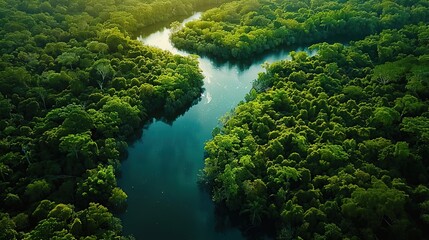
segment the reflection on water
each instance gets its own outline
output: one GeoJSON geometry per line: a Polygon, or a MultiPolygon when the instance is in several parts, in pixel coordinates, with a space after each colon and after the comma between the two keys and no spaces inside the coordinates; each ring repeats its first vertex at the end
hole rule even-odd
{"type": "MultiPolygon", "coordinates": [[[[169,51],[175,54],[185,55],[189,55],[188,53],[179,50],[174,47],[170,41],[169,37],[171,33],[170,23],[160,23],[145,29],[145,30],[139,38],[138,36],[138,40],[142,41],[144,44],[157,47],[161,49],[169,51]],[[158,29],[155,31],[153,30],[158,29]]],[[[188,22],[193,20],[200,19],[202,12],[198,12],[193,15],[180,21],[182,26],[188,22]]]]}
{"type": "MultiPolygon", "coordinates": [[[[169,125],[161,121],[154,122],[143,132],[142,137],[129,148],[129,158],[122,163],[122,177],[118,183],[128,195],[128,211],[121,216],[123,222],[125,234],[133,234],[137,239],[162,240],[166,239],[185,240],[236,240],[245,239],[237,228],[231,227],[231,219],[225,214],[221,214],[222,218],[216,217],[214,206],[208,194],[200,189],[197,183],[199,173],[204,165],[204,143],[210,139],[212,130],[218,125],[218,119],[239,103],[250,90],[253,80],[257,78],[258,72],[264,71],[260,64],[289,58],[289,53],[283,50],[267,55],[244,67],[231,63],[215,63],[206,57],[199,57],[199,65],[205,77],[204,82],[205,91],[199,102],[169,125]]],[[[172,46],[169,40],[170,29],[163,25],[159,30],[139,39],[144,43],[182,55],[188,54],[178,50],[172,46]]],[[[184,21],[188,21],[201,17],[199,12],[184,21]]]]}

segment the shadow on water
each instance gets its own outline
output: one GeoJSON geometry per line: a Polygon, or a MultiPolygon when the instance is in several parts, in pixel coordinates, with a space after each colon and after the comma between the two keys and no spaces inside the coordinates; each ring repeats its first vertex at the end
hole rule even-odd
{"type": "MultiPolygon", "coordinates": [[[[232,228],[239,229],[243,237],[247,240],[270,240],[275,239],[275,235],[276,233],[275,228],[276,224],[273,220],[263,219],[258,223],[254,224],[250,222],[248,217],[243,214],[237,211],[232,211],[228,209],[224,202],[220,204],[215,204],[214,210],[215,222],[214,221],[215,226],[214,227],[216,232],[223,232],[227,231],[232,228]]],[[[200,191],[210,195],[212,189],[210,185],[204,179],[202,171],[199,175],[198,183],[198,187],[200,191]]]]}
{"type": "Polygon", "coordinates": [[[227,209],[226,206],[217,204],[215,207],[215,215],[216,219],[215,226],[216,231],[221,232],[231,228],[231,227],[240,229],[242,234],[246,240],[268,240],[275,239],[275,222],[264,219],[261,224],[257,225],[252,224],[248,222],[248,218],[241,215],[237,212],[232,212],[227,209]]]}
{"type": "MultiPolygon", "coordinates": [[[[259,72],[263,71],[261,64],[266,61],[271,62],[289,58],[289,53],[288,49],[272,51],[254,58],[249,62],[223,61],[214,61],[205,57],[199,57],[199,65],[205,77],[204,82],[204,89],[199,99],[191,102],[179,110],[171,113],[162,112],[145,127],[140,138],[128,147],[129,158],[122,162],[122,176],[117,182],[128,195],[128,210],[120,216],[123,222],[124,234],[133,234],[138,239],[213,240],[272,239],[274,223],[263,220],[261,226],[255,227],[247,222],[245,215],[228,211],[223,205],[215,206],[208,191],[202,191],[198,183],[198,174],[204,166],[204,145],[212,136],[212,130],[219,124],[218,119],[239,103],[251,89],[253,80],[257,78],[259,72]]],[[[161,26],[154,27],[150,36],[140,39],[143,43],[183,55],[189,54],[176,50],[168,40],[169,33],[168,24],[161,26]]],[[[202,13],[197,13],[185,20],[196,19],[202,13]]]]}
{"type": "MultiPolygon", "coordinates": [[[[150,35],[159,31],[160,29],[169,28],[173,22],[182,22],[186,19],[189,18],[189,15],[180,15],[182,16],[177,16],[174,18],[164,21],[159,22],[148,26],[142,27],[141,29],[137,29],[137,33],[141,34],[141,37],[146,37],[150,35]]],[[[211,9],[217,6],[218,5],[206,4],[196,8],[194,12],[203,12],[207,10],[211,9]]]]}
{"type": "Polygon", "coordinates": [[[242,59],[231,59],[227,60],[222,58],[218,58],[208,55],[201,55],[211,59],[215,67],[228,66],[231,68],[236,67],[241,71],[244,71],[248,69],[252,66],[256,64],[263,64],[268,57],[273,58],[281,58],[281,56],[289,55],[290,51],[303,51],[308,52],[308,48],[303,48],[293,47],[287,46],[289,47],[280,47],[273,49],[267,50],[259,54],[252,55],[252,58],[242,59]]]}
{"type": "MultiPolygon", "coordinates": [[[[176,120],[178,118],[185,115],[192,107],[196,105],[202,100],[201,96],[200,97],[185,105],[179,108],[175,108],[173,112],[159,112],[154,114],[155,118],[155,120],[164,122],[165,123],[171,126],[176,120]]],[[[201,94],[204,92],[204,89],[201,89],[201,94]]]]}
{"type": "MultiPolygon", "coordinates": [[[[251,58],[239,59],[227,59],[220,57],[214,56],[210,54],[198,53],[196,51],[188,50],[185,51],[192,54],[197,54],[200,56],[211,60],[215,67],[227,66],[230,68],[238,67],[239,71],[244,71],[248,69],[252,66],[256,64],[263,64],[268,57],[273,58],[279,58],[282,56],[289,55],[290,52],[295,51],[303,51],[307,52],[311,56],[315,54],[315,51],[309,51],[307,47],[303,48],[302,45],[307,45],[311,47],[312,43],[300,43],[299,45],[283,46],[279,46],[275,48],[265,50],[262,52],[253,54],[251,58]]],[[[325,42],[331,44],[337,43],[341,43],[346,46],[351,41],[361,40],[363,38],[358,38],[350,39],[350,37],[344,36],[337,36],[331,39],[326,39],[319,42],[325,42]]],[[[178,49],[184,52],[184,49],[178,49]]]]}
{"type": "MultiPolygon", "coordinates": [[[[174,111],[168,113],[164,111],[152,113],[153,118],[144,121],[142,126],[139,126],[140,131],[136,131],[126,139],[126,142],[131,145],[143,137],[143,133],[148,129],[150,125],[157,121],[163,122],[171,126],[176,120],[178,118],[185,115],[192,107],[196,105],[202,100],[201,96],[186,104],[179,108],[174,109],[174,111]]],[[[121,154],[121,159],[125,160],[128,156],[128,151],[122,151],[121,154]]],[[[201,93],[202,95],[205,89],[201,87],[201,93]]],[[[119,176],[123,175],[120,171],[119,176]]]]}

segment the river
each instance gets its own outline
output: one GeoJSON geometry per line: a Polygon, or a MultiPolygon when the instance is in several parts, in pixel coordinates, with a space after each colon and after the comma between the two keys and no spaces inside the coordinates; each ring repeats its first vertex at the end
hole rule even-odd
{"type": "MultiPolygon", "coordinates": [[[[257,78],[258,72],[265,71],[260,64],[290,58],[289,52],[284,50],[269,54],[257,60],[247,67],[229,63],[218,64],[206,57],[199,57],[199,65],[205,77],[204,82],[205,91],[200,102],[193,106],[183,115],[177,118],[171,125],[160,121],[152,123],[148,128],[144,130],[141,138],[128,148],[129,156],[122,164],[122,177],[118,180],[119,185],[128,195],[128,209],[121,217],[124,228],[124,234],[134,235],[136,239],[159,240],[236,240],[245,239],[240,231],[236,228],[230,227],[227,220],[216,217],[214,206],[208,193],[200,189],[197,183],[199,173],[204,166],[204,143],[210,139],[212,130],[218,125],[220,117],[235,107],[251,89],[252,81],[257,78]]],[[[170,29],[162,24],[150,29],[139,39],[145,44],[155,46],[174,53],[184,55],[188,54],[173,47],[169,40],[170,29]]],[[[183,22],[199,18],[202,13],[197,13],[183,22]]]]}

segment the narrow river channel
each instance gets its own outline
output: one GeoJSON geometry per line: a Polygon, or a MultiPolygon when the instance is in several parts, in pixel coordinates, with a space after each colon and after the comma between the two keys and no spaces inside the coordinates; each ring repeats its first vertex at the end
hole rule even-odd
{"type": "MultiPolygon", "coordinates": [[[[216,63],[205,57],[199,58],[200,67],[205,77],[204,82],[205,91],[200,102],[189,109],[184,115],[179,117],[170,125],[160,121],[152,123],[148,128],[144,130],[141,138],[129,147],[129,157],[122,163],[122,176],[118,183],[128,195],[128,209],[121,217],[124,228],[124,233],[134,235],[135,239],[160,240],[236,240],[245,239],[238,229],[229,227],[225,221],[221,222],[215,217],[214,206],[209,195],[198,187],[197,181],[199,172],[204,167],[204,143],[210,139],[212,130],[218,125],[219,118],[236,106],[251,89],[252,81],[257,78],[258,72],[264,71],[260,64],[289,58],[289,53],[285,51],[277,51],[260,59],[245,67],[228,63],[222,64],[216,63]]],[[[145,44],[155,46],[182,55],[188,55],[176,49],[172,46],[169,40],[170,29],[161,25],[156,29],[150,29],[151,33],[144,33],[140,40],[145,44]]],[[[202,13],[196,13],[185,21],[199,18],[202,13]]]]}

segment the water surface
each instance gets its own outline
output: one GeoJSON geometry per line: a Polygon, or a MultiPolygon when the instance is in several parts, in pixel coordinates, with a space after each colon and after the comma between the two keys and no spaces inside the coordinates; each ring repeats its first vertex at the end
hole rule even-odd
{"type": "MultiPolygon", "coordinates": [[[[265,71],[260,64],[289,58],[289,53],[283,50],[269,54],[257,60],[251,65],[245,67],[229,63],[219,64],[205,57],[199,57],[199,63],[205,77],[204,82],[205,91],[200,102],[189,109],[184,115],[179,117],[170,125],[160,121],[155,122],[143,131],[142,137],[129,148],[129,157],[122,163],[122,176],[118,183],[128,195],[128,211],[121,216],[125,234],[133,234],[137,239],[160,240],[238,240],[245,239],[237,228],[229,227],[228,221],[220,220],[215,215],[214,206],[208,194],[200,189],[197,183],[198,175],[204,164],[203,153],[204,143],[210,139],[213,128],[218,125],[218,119],[242,101],[251,88],[253,80],[257,78],[258,72],[265,71]]],[[[173,47],[169,40],[170,28],[162,26],[157,30],[151,29],[139,39],[145,44],[155,46],[174,53],[184,55],[188,54],[173,47]]],[[[184,21],[200,18],[201,13],[197,13],[184,21]]]]}

